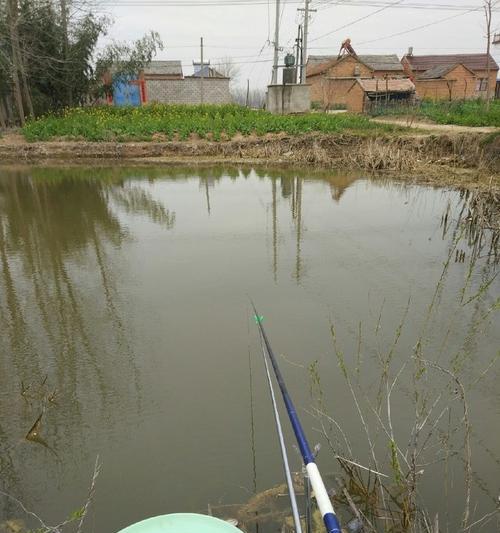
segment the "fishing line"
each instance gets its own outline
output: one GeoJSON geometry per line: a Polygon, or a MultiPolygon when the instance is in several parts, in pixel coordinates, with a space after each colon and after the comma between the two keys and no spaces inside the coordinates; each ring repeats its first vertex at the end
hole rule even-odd
{"type": "MultiPolygon", "coordinates": [[[[266,352],[272,364],[275,376],[281,391],[282,395],[287,411],[304,463],[311,485],[315,495],[316,501],[324,522],[327,533],[341,533],[341,528],[320,473],[316,464],[314,455],[310,448],[308,441],[299,419],[280,370],[277,361],[262,323],[263,317],[259,315],[253,302],[251,303],[255,313],[255,319],[258,326],[263,347],[264,360],[266,361],[266,369],[268,369],[267,360],[265,356],[266,352]]],[[[275,413],[277,413],[273,394],[272,394],[275,413]]],[[[269,371],[268,372],[268,380],[270,380],[269,371]]]]}
{"type": "Polygon", "coordinates": [[[289,465],[288,457],[285,444],[280,418],[278,410],[273,386],[268,364],[266,354],[266,350],[264,340],[261,334],[261,345],[263,358],[265,366],[268,384],[272,402],[274,415],[279,441],[286,481],[288,488],[293,517],[296,533],[302,533],[301,525],[297,502],[289,465]]]}

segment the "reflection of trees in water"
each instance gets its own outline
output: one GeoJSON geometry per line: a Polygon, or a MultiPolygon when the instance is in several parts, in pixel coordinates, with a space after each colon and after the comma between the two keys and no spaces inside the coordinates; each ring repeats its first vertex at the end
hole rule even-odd
{"type": "Polygon", "coordinates": [[[110,190],[110,194],[114,201],[124,209],[127,213],[136,214],[145,214],[154,222],[166,227],[167,229],[171,229],[174,225],[175,221],[175,212],[172,212],[166,208],[161,203],[157,201],[146,191],[140,187],[126,185],[121,188],[114,188],[110,190]]]}
{"type": "Polygon", "coordinates": [[[0,453],[3,484],[11,491],[13,483],[20,490],[16,471],[30,447],[18,445],[40,411],[40,402],[27,405],[21,397],[21,383],[41,381],[46,374],[48,380],[58,391],[59,405],[52,410],[52,425],[46,424],[44,439],[57,446],[57,436],[64,436],[65,442],[82,448],[85,435],[81,428],[95,421],[95,417],[101,415],[107,420],[114,419],[107,413],[117,402],[109,402],[110,397],[120,397],[120,409],[125,409],[140,393],[138,376],[125,319],[121,314],[121,304],[116,288],[117,265],[114,254],[127,238],[127,233],[110,206],[109,197],[127,213],[145,215],[168,230],[174,224],[176,216],[139,187],[116,187],[105,181],[89,180],[84,177],[73,178],[72,171],[58,171],[56,179],[37,179],[24,172],[11,171],[0,178],[0,347],[0,369],[4,394],[0,399],[1,412],[10,414],[1,418],[0,453]],[[130,396],[130,383],[134,383],[135,395],[130,396]]]}
{"type": "MultiPolygon", "coordinates": [[[[473,365],[473,355],[478,352],[478,344],[482,339],[484,328],[493,318],[500,305],[500,298],[491,289],[497,281],[498,272],[500,232],[500,197],[492,191],[479,191],[461,190],[458,205],[454,210],[449,202],[441,217],[442,237],[451,240],[449,263],[465,263],[465,280],[460,292],[459,303],[461,307],[471,309],[470,319],[463,332],[463,341],[460,348],[454,356],[453,361],[454,368],[459,369],[473,365]]],[[[446,335],[441,352],[446,348],[449,335],[446,335]]],[[[497,350],[496,359],[500,354],[497,350]]],[[[453,314],[450,322],[454,321],[453,314]]]]}

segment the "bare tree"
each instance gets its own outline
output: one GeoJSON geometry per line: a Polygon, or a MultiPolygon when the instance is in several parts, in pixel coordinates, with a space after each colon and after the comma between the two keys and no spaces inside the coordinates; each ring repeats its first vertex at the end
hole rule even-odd
{"type": "Polygon", "coordinates": [[[9,10],[9,24],[12,53],[12,75],[14,90],[14,94],[16,102],[18,114],[21,125],[24,125],[25,119],[25,115],[21,91],[21,85],[19,76],[19,72],[21,68],[19,61],[20,56],[18,48],[19,44],[18,31],[18,7],[17,0],[9,0],[8,6],[9,10]]]}
{"type": "Polygon", "coordinates": [[[240,69],[238,65],[236,65],[232,58],[228,56],[224,57],[218,62],[214,65],[217,71],[224,76],[230,78],[233,83],[239,79],[240,75],[240,69]]]}
{"type": "Polygon", "coordinates": [[[264,107],[266,95],[265,93],[265,89],[261,88],[247,89],[247,87],[234,87],[231,91],[233,102],[238,104],[242,106],[247,106],[251,108],[257,109],[261,109],[264,107]]]}
{"type": "Polygon", "coordinates": [[[490,106],[491,93],[490,80],[490,57],[491,35],[492,9],[492,0],[484,0],[484,4],[483,6],[485,14],[486,22],[486,35],[487,39],[486,58],[486,72],[487,76],[486,87],[486,109],[489,110],[490,106]]]}

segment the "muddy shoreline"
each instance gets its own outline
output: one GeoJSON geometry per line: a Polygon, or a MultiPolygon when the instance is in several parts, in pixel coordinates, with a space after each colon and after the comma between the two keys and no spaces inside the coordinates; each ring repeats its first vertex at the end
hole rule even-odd
{"type": "Polygon", "coordinates": [[[500,135],[473,132],[452,134],[418,134],[399,136],[390,135],[377,137],[348,134],[335,135],[307,134],[298,136],[270,135],[263,137],[247,137],[218,142],[203,140],[175,141],[111,142],[57,141],[28,143],[19,135],[5,136],[0,142],[0,164],[41,164],[45,166],[65,164],[134,165],[222,165],[285,166],[341,170],[397,173],[397,177],[445,185],[500,188],[500,135]]]}

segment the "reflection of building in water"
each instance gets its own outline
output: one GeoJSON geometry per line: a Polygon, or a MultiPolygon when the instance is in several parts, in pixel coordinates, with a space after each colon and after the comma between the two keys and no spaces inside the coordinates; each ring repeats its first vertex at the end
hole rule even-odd
{"type": "Polygon", "coordinates": [[[358,178],[352,176],[346,175],[342,175],[340,176],[335,176],[328,179],[330,186],[332,199],[337,202],[339,202],[344,193],[358,178]]]}
{"type": "MultiPolygon", "coordinates": [[[[303,190],[304,178],[296,176],[294,177],[286,177],[280,176],[281,197],[289,201],[291,217],[294,225],[295,257],[295,261],[293,273],[293,278],[299,284],[304,274],[304,265],[302,251],[304,229],[303,212],[303,190]]],[[[321,175],[321,181],[329,183],[332,199],[338,203],[345,192],[358,178],[348,175],[341,175],[327,176],[321,175]]],[[[276,182],[276,178],[270,178],[272,182],[272,232],[273,254],[273,272],[275,281],[277,281],[278,261],[278,254],[279,250],[278,239],[278,218],[277,209],[276,182]]]]}

